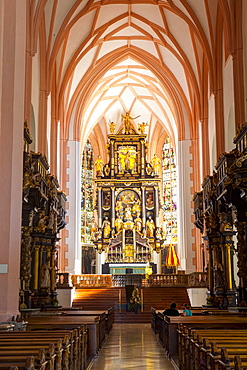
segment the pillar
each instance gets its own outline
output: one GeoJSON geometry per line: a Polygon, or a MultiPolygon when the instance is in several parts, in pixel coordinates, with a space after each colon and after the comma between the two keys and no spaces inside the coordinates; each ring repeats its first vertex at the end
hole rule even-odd
{"type": "Polygon", "coordinates": [[[67,159],[69,163],[69,167],[67,170],[68,177],[68,181],[66,185],[67,189],[69,189],[68,198],[69,209],[67,210],[68,222],[66,228],[68,232],[68,237],[66,238],[66,242],[68,246],[68,250],[66,254],[66,257],[68,261],[68,265],[66,268],[66,272],[73,274],[81,274],[81,228],[80,230],[81,222],[81,173],[80,146],[80,142],[73,140],[68,141],[69,153],[67,159]]]}
{"type": "Polygon", "coordinates": [[[19,314],[19,286],[21,238],[21,219],[22,197],[22,174],[24,111],[25,69],[26,31],[26,1],[22,0],[10,0],[0,2],[0,107],[0,187],[1,191],[0,196],[1,203],[0,224],[0,254],[1,258],[0,263],[0,321],[10,320],[11,316],[19,314]]]}
{"type": "Polygon", "coordinates": [[[191,157],[189,150],[191,144],[191,140],[184,140],[178,142],[177,151],[177,155],[178,163],[177,167],[178,185],[178,244],[177,251],[180,262],[180,269],[185,270],[187,274],[195,271],[195,268],[193,266],[193,259],[195,255],[194,251],[192,251],[191,246],[195,240],[192,237],[192,232],[193,224],[191,221],[191,217],[193,213],[191,202],[192,196],[190,190],[192,186],[192,182],[190,179],[191,171],[188,170],[191,157]]]}

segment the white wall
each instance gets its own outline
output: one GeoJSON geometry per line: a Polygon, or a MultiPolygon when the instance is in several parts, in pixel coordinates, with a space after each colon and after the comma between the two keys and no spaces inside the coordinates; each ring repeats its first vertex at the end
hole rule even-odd
{"type": "Polygon", "coordinates": [[[187,289],[188,295],[190,300],[191,306],[195,307],[197,306],[201,306],[206,304],[207,292],[207,288],[189,288],[191,289],[187,289]]]}

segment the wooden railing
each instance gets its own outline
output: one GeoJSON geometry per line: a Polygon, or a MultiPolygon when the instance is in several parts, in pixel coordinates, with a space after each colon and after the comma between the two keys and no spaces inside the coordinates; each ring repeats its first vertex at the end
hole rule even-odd
{"type": "Polygon", "coordinates": [[[93,274],[84,274],[80,275],[72,275],[72,283],[76,288],[95,287],[112,287],[112,275],[106,274],[101,275],[93,274]]]}
{"type": "Polygon", "coordinates": [[[194,272],[190,274],[174,274],[158,275],[160,274],[155,275],[151,275],[148,281],[148,285],[151,286],[175,286],[191,288],[196,287],[206,287],[207,285],[207,273],[199,272],[194,272]]]}
{"type": "Polygon", "coordinates": [[[64,273],[58,274],[58,280],[57,287],[61,288],[64,287],[64,288],[68,287],[68,284],[70,280],[73,287],[80,288],[103,287],[123,287],[126,285],[135,285],[141,287],[175,287],[173,286],[190,288],[197,287],[207,287],[207,273],[199,272],[194,272],[190,274],[158,274],[150,275],[148,281],[143,274],[135,274],[115,275],[103,274],[101,275],[93,274],[71,275],[71,277],[67,276],[68,274],[64,273]]]}

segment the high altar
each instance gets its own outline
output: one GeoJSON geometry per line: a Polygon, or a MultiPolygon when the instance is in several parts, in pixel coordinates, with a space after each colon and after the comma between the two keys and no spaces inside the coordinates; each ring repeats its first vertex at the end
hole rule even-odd
{"type": "Polygon", "coordinates": [[[95,160],[97,196],[97,216],[93,221],[91,232],[91,238],[100,254],[104,250],[106,255],[105,264],[111,267],[110,273],[123,273],[129,266],[134,273],[144,272],[146,266],[154,262],[153,251],[160,252],[163,242],[163,234],[159,219],[160,212],[162,208],[160,169],[161,161],[155,154],[150,164],[147,160],[147,146],[145,130],[146,123],[140,123],[137,131],[133,124],[133,119],[128,112],[122,116],[122,124],[119,130],[115,132],[116,124],[111,121],[107,147],[109,161],[105,165],[100,156],[95,160]]]}

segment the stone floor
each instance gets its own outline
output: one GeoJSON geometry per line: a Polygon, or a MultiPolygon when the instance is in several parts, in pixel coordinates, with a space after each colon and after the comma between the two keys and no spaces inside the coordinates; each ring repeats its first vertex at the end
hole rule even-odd
{"type": "Polygon", "coordinates": [[[116,370],[120,369],[149,370],[175,370],[171,363],[166,357],[164,351],[158,342],[151,329],[151,324],[114,324],[113,329],[98,356],[94,360],[89,368],[91,370],[116,370]]]}

